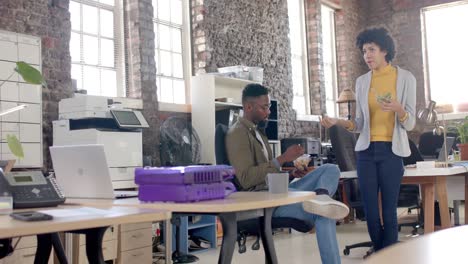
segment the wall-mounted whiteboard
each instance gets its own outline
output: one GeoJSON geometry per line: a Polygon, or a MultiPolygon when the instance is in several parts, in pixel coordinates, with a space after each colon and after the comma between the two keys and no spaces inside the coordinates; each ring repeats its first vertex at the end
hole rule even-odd
{"type": "Polygon", "coordinates": [[[38,37],[0,30],[0,84],[7,80],[0,88],[0,109],[5,110],[21,104],[26,104],[28,107],[22,110],[0,117],[0,159],[16,159],[15,167],[43,167],[42,126],[42,95],[41,86],[28,84],[14,70],[16,61],[25,61],[42,72],[41,67],[41,39],[38,37]],[[6,142],[6,138],[8,134],[15,134],[22,144],[26,156],[22,159],[17,159],[10,151],[6,142]]]}

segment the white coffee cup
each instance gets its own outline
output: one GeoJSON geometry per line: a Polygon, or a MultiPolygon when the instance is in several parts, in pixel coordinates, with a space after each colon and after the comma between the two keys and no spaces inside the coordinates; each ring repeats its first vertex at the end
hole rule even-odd
{"type": "Polygon", "coordinates": [[[289,174],[287,173],[268,173],[267,176],[266,181],[268,185],[269,191],[270,193],[277,194],[282,193],[286,193],[288,192],[289,178],[289,174]]]}

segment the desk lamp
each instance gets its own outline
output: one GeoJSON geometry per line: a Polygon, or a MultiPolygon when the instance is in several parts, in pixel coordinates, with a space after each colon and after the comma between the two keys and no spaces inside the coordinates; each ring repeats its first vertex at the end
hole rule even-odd
{"type": "MultiPolygon", "coordinates": [[[[443,142],[444,142],[443,146],[445,146],[444,150],[440,150],[444,152],[444,167],[447,166],[448,153],[447,148],[446,141],[446,137],[445,120],[446,119],[442,118],[442,125],[440,122],[437,117],[437,113],[435,109],[436,103],[435,101],[431,100],[427,108],[422,109],[418,111],[417,118],[423,125],[432,126],[434,127],[433,132],[434,135],[443,135],[443,142]]],[[[444,117],[444,115],[441,116],[444,117]]]]}
{"type": "Polygon", "coordinates": [[[351,102],[355,102],[356,101],[354,92],[350,89],[348,88],[344,88],[346,89],[342,90],[337,101],[337,103],[343,103],[347,102],[348,110],[348,114],[347,116],[349,121],[351,118],[351,102]]]}

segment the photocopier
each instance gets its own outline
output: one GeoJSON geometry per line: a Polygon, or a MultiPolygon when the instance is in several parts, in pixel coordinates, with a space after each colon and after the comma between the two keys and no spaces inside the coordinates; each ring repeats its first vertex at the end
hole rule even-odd
{"type": "Polygon", "coordinates": [[[142,167],[143,163],[142,152],[142,129],[150,127],[140,111],[126,108],[120,103],[115,102],[116,99],[103,96],[95,96],[79,94],[75,94],[75,97],[63,99],[59,102],[59,120],[53,121],[53,146],[66,145],[103,144],[114,189],[134,188],[136,186],[134,182],[134,170],[138,167],[142,167]]]}

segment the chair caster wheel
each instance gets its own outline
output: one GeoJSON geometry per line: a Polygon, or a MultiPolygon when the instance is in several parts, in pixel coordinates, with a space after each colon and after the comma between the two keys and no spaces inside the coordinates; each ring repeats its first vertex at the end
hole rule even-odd
{"type": "Polygon", "coordinates": [[[246,252],[246,246],[244,245],[240,246],[239,247],[238,251],[241,255],[242,254],[246,252]]]}
{"type": "Polygon", "coordinates": [[[260,248],[260,243],[257,243],[257,242],[252,245],[252,250],[259,250],[260,248]]]}
{"type": "Polygon", "coordinates": [[[343,253],[346,257],[347,256],[350,254],[350,250],[347,248],[346,247],[343,251],[343,253]]]}

